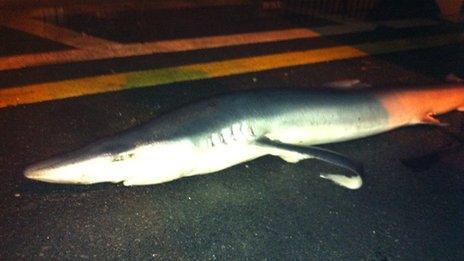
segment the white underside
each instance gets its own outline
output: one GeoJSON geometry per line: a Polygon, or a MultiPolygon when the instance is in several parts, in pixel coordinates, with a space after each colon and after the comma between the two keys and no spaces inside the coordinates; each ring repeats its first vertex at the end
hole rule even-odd
{"type": "MultiPolygon", "coordinates": [[[[170,150],[164,149],[159,149],[159,145],[144,149],[147,153],[151,150],[149,157],[143,156],[136,156],[126,164],[126,171],[130,170],[131,174],[127,174],[123,185],[140,185],[155,184],[165,182],[179,178],[189,176],[205,174],[219,171],[241,163],[255,159],[265,155],[276,155],[291,163],[295,163],[300,160],[309,158],[309,156],[297,153],[246,143],[242,143],[222,145],[211,148],[196,148],[186,142],[181,142],[163,146],[170,147],[170,150]]],[[[140,148],[136,155],[140,153],[140,148]]]]}
{"type": "MultiPolygon", "coordinates": [[[[183,177],[197,175],[206,174],[219,171],[241,163],[249,161],[265,155],[275,155],[290,163],[294,163],[311,157],[307,155],[279,149],[246,143],[225,145],[203,150],[182,148],[174,149],[178,145],[172,144],[172,149],[163,151],[163,155],[155,156],[154,153],[150,153],[150,158],[144,157],[135,158],[129,165],[135,167],[130,171],[133,175],[126,175],[124,186],[156,184],[169,181],[183,177]],[[170,150],[176,156],[168,156],[170,150]],[[162,163],[154,163],[159,161],[160,159],[162,163]]],[[[343,175],[330,174],[320,176],[332,181],[338,185],[351,189],[359,189],[363,183],[360,176],[347,177],[343,175]]],[[[185,146],[189,143],[184,143],[185,146]]]]}
{"type": "MultiPolygon", "coordinates": [[[[117,155],[105,155],[76,163],[42,170],[27,174],[29,178],[48,182],[63,183],[91,184],[101,182],[123,182],[125,186],[157,184],[188,176],[212,173],[266,155],[275,155],[290,163],[295,163],[301,160],[310,158],[308,155],[256,144],[249,140],[241,140],[228,144],[218,143],[213,146],[207,141],[199,146],[186,139],[177,141],[162,142],[141,146],[117,155]]],[[[354,189],[361,185],[360,181],[346,180],[333,175],[324,177],[340,185],[354,189]]],[[[305,143],[304,137],[296,133],[286,133],[281,132],[279,137],[293,137],[293,139],[286,140],[278,139],[284,142],[298,144],[305,143]]]]}

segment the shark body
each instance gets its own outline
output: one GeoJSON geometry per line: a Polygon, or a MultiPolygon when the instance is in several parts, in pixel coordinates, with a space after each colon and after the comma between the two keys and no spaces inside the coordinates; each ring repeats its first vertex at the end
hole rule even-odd
{"type": "Polygon", "coordinates": [[[370,136],[404,126],[419,124],[441,124],[432,116],[455,110],[464,110],[464,85],[459,84],[418,88],[374,90],[263,90],[239,92],[222,95],[185,106],[118,135],[95,143],[81,149],[28,167],[25,171],[25,176],[31,179],[55,183],[88,184],[103,182],[123,182],[126,186],[156,184],[188,176],[211,173],[266,155],[278,156],[288,162],[295,163],[303,159],[314,158],[326,161],[348,169],[354,175],[331,175],[321,176],[350,189],[358,189],[362,184],[362,164],[334,152],[319,148],[314,145],[345,141],[370,136]]]}

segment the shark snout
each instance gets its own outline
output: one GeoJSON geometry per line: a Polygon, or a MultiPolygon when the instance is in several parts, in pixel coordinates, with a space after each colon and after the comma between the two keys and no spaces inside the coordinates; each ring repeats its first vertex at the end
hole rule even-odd
{"type": "Polygon", "coordinates": [[[81,175],[79,175],[79,171],[76,169],[73,170],[70,164],[60,164],[55,162],[49,161],[45,161],[40,163],[32,165],[28,167],[24,171],[24,176],[29,179],[46,182],[63,183],[80,183],[76,180],[82,179],[81,175]]]}
{"type": "Polygon", "coordinates": [[[109,176],[105,173],[112,172],[114,163],[107,157],[99,157],[80,160],[65,158],[66,159],[58,158],[53,159],[29,166],[23,171],[26,178],[38,181],[54,183],[69,184],[90,184],[102,182],[118,182],[122,181],[122,178],[116,175],[109,176]]]}
{"type": "Polygon", "coordinates": [[[35,180],[46,181],[45,179],[50,176],[53,172],[53,170],[59,168],[59,163],[58,165],[57,160],[47,160],[49,161],[44,161],[39,163],[28,166],[24,171],[24,176],[29,179],[35,180]]]}
{"type": "Polygon", "coordinates": [[[40,178],[42,172],[40,171],[43,170],[39,167],[35,165],[34,165],[27,167],[24,171],[24,175],[26,178],[36,180],[40,178]]]}

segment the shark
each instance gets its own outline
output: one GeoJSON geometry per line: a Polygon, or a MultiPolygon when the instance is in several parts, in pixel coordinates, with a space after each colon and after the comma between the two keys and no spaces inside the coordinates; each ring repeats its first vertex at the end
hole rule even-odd
{"type": "Polygon", "coordinates": [[[240,91],[219,95],[186,105],[161,115],[141,125],[66,154],[56,156],[28,167],[24,171],[25,177],[37,181],[67,184],[91,184],[104,182],[121,183],[127,186],[158,184],[186,177],[217,172],[235,165],[267,155],[277,156],[289,163],[295,163],[307,159],[321,160],[345,169],[338,174],[320,174],[321,177],[349,189],[359,189],[363,183],[364,168],[361,162],[319,146],[325,144],[353,140],[386,132],[397,128],[419,124],[443,125],[435,116],[455,110],[464,111],[464,83],[456,83],[402,88],[323,89],[315,90],[293,88],[240,91]]]}

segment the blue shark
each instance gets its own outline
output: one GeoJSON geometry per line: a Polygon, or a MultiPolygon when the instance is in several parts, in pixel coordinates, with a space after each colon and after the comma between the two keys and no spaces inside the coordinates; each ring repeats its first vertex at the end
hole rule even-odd
{"type": "Polygon", "coordinates": [[[378,134],[397,128],[417,124],[441,124],[434,116],[457,109],[462,111],[464,107],[464,87],[463,83],[415,88],[403,88],[347,90],[334,90],[273,89],[236,92],[217,96],[184,106],[115,136],[104,139],[78,150],[31,165],[25,169],[25,176],[30,179],[45,182],[71,184],[91,184],[103,182],[122,183],[127,186],[157,184],[185,177],[216,172],[267,155],[277,156],[290,163],[295,163],[305,159],[316,159],[328,162],[346,169],[342,174],[326,174],[320,176],[346,188],[357,189],[363,185],[363,164],[333,151],[322,148],[317,145],[352,140],[378,134]]]}

